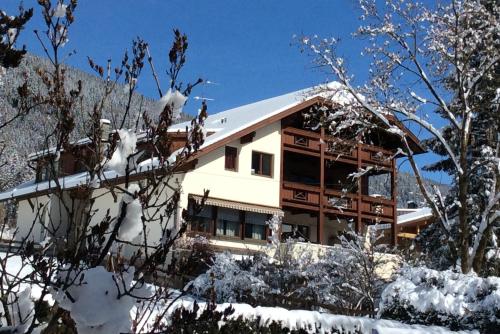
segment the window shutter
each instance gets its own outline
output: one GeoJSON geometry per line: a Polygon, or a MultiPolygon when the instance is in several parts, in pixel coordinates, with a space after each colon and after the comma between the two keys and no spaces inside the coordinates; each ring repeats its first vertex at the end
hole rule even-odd
{"type": "Polygon", "coordinates": [[[232,170],[236,170],[237,149],[238,148],[226,146],[225,149],[225,169],[232,170]]]}

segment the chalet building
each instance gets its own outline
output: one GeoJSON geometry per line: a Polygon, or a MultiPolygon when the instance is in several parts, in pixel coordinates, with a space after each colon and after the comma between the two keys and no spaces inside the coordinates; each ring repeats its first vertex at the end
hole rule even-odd
{"type": "Polygon", "coordinates": [[[435,218],[433,214],[432,209],[428,207],[421,208],[398,209],[397,226],[397,242],[401,245],[410,244],[420,233],[424,229],[434,222],[435,218]]]}
{"type": "MultiPolygon", "coordinates": [[[[377,224],[378,229],[384,231],[386,242],[394,244],[397,240],[396,181],[396,152],[399,145],[397,138],[384,132],[374,134],[371,145],[345,141],[330,137],[320,129],[313,130],[305,127],[303,114],[324,101],[321,97],[310,94],[310,88],[253,103],[211,115],[205,121],[207,137],[192,166],[176,175],[175,181],[183,187],[177,215],[170,224],[174,227],[180,225],[181,209],[191,210],[193,201],[201,200],[204,189],[210,190],[206,205],[190,225],[188,235],[205,235],[215,247],[238,250],[255,250],[265,243],[270,233],[265,222],[273,215],[282,216],[282,237],[300,237],[307,241],[324,245],[332,245],[339,242],[338,238],[350,225],[358,232],[364,232],[368,226],[377,224]],[[369,179],[385,174],[390,185],[390,191],[384,194],[373,193],[369,179]],[[371,170],[354,183],[348,176],[362,169],[371,170]]],[[[0,194],[0,200],[15,199],[18,203],[18,220],[20,235],[27,232],[23,222],[39,221],[38,242],[44,238],[44,217],[35,216],[34,206],[45,205],[45,215],[52,215],[61,207],[52,200],[51,191],[54,184],[44,165],[44,155],[50,152],[30,156],[37,164],[37,179],[0,194]]],[[[83,165],[64,152],[60,157],[59,180],[70,196],[79,188],[89,183],[83,165]]],[[[107,210],[116,215],[118,210],[117,198],[104,194],[105,189],[98,189],[94,219],[100,222],[107,210]]],[[[172,126],[173,146],[183,146],[186,123],[172,126]]],[[[393,120],[407,135],[415,153],[423,152],[417,138],[397,120],[393,120]]],[[[119,177],[108,170],[107,178],[119,177]]],[[[79,143],[84,150],[85,139],[79,143]]],[[[150,233],[156,233],[152,226],[150,233]]]]}

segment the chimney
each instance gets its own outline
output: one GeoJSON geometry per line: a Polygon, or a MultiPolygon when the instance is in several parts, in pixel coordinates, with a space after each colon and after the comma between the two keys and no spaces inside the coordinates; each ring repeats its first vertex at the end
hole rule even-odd
{"type": "Polygon", "coordinates": [[[418,207],[417,203],[413,201],[409,200],[411,201],[407,201],[407,208],[410,209],[417,209],[418,207]]]}
{"type": "Polygon", "coordinates": [[[111,124],[110,120],[106,119],[100,119],[101,140],[101,141],[106,143],[110,140],[109,139],[111,128],[111,124]]]}

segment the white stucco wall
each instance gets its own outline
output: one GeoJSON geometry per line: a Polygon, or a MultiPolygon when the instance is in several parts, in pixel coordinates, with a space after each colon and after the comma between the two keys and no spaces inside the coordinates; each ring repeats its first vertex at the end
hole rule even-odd
{"type": "Polygon", "coordinates": [[[44,238],[44,232],[40,220],[41,216],[46,217],[48,213],[49,196],[42,196],[28,200],[23,200],[18,202],[17,215],[17,231],[15,239],[19,241],[29,235],[29,240],[36,242],[41,242],[44,238]]]}
{"type": "Polygon", "coordinates": [[[226,145],[238,148],[237,171],[225,170],[225,147],[221,147],[199,158],[196,168],[186,174],[182,183],[183,192],[180,205],[186,209],[189,194],[202,195],[204,189],[210,190],[209,197],[275,207],[279,207],[280,174],[281,154],[281,124],[279,121],[257,130],[252,142],[244,144],[240,144],[240,138],[226,145]],[[251,171],[252,151],[257,151],[273,155],[272,177],[252,175],[251,171]]]}
{"type": "MultiPolygon", "coordinates": [[[[66,215],[65,210],[63,206],[57,205],[58,201],[51,201],[49,196],[41,196],[30,199],[35,208],[46,205],[47,209],[42,223],[37,217],[36,209],[32,209],[32,207],[27,200],[19,201],[17,216],[17,221],[18,233],[15,239],[20,240],[27,237],[36,242],[42,242],[47,234],[43,232],[43,225],[47,226],[47,224],[57,225],[63,220],[66,215]],[[32,230],[30,230],[35,220],[36,222],[32,230]]],[[[93,197],[96,198],[92,207],[92,216],[91,225],[97,224],[103,221],[109,209],[109,217],[118,217],[122,194],[116,189],[116,200],[108,189],[103,188],[94,190],[93,197]]],[[[159,219],[160,214],[164,214],[164,210],[149,209],[148,218],[154,215],[155,221],[147,222],[148,244],[152,245],[160,241],[162,228],[159,219]]],[[[165,188],[166,190],[161,192],[157,203],[164,203],[166,196],[171,196],[172,190],[165,188]]],[[[174,219],[168,222],[167,228],[174,228],[174,219]]],[[[58,235],[63,236],[65,230],[61,229],[58,235]]],[[[162,222],[164,227],[167,222],[162,222]]],[[[140,236],[136,241],[141,241],[140,236]]],[[[50,195],[55,199],[55,195],[50,195]]],[[[126,253],[131,251],[126,249],[126,253]]],[[[124,185],[119,186],[124,188],[124,185]]]]}

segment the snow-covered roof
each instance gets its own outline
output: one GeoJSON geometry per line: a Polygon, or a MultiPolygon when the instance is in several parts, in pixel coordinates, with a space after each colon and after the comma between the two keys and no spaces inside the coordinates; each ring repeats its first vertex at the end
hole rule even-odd
{"type": "MultiPolygon", "coordinates": [[[[124,176],[116,171],[111,169],[105,171],[98,177],[91,181],[90,176],[88,172],[83,172],[63,177],[58,178],[60,189],[70,189],[85,185],[89,185],[95,188],[99,188],[102,181],[111,181],[124,176]]],[[[26,182],[4,192],[0,193],[0,202],[10,199],[27,196],[34,193],[45,192],[49,192],[54,189],[58,189],[57,183],[53,180],[39,182],[31,181],[26,182]]],[[[157,167],[161,164],[156,157],[152,159],[148,159],[138,164],[134,170],[129,174],[131,175],[148,171],[157,167]]],[[[172,163],[175,156],[172,156],[167,163],[172,163]]]]}
{"type": "MultiPolygon", "coordinates": [[[[320,96],[325,96],[327,93],[317,93],[322,86],[311,87],[252,103],[210,115],[205,119],[205,131],[214,133],[205,139],[205,141],[201,148],[202,149],[207,147],[253,125],[279,114],[304,102],[320,96]]],[[[328,93],[328,97],[340,104],[344,104],[351,99],[346,91],[340,91],[342,85],[337,82],[332,82],[323,86],[339,91],[332,93],[328,93]]],[[[184,122],[172,126],[169,130],[170,132],[184,131],[190,124],[190,122],[184,122]]]]}
{"type": "MultiPolygon", "coordinates": [[[[207,137],[201,149],[215,143],[239,131],[249,127],[257,123],[292,107],[304,101],[307,93],[312,89],[301,90],[238,107],[224,111],[215,114],[209,115],[205,121],[205,128],[207,132],[215,132],[207,137]]],[[[170,131],[184,131],[187,125],[189,127],[190,122],[183,122],[175,125],[171,127],[170,131]]]]}
{"type": "Polygon", "coordinates": [[[397,217],[397,224],[404,224],[409,223],[420,220],[431,218],[433,215],[432,209],[428,207],[422,207],[424,208],[415,209],[415,211],[405,214],[401,215],[397,217]]]}
{"type": "MultiPolygon", "coordinates": [[[[32,180],[25,183],[21,184],[14,188],[4,192],[0,193],[0,201],[6,200],[12,198],[24,196],[31,194],[35,192],[41,192],[50,190],[57,187],[55,180],[50,180],[36,183],[34,180],[32,180]]],[[[62,189],[69,189],[77,187],[81,185],[89,184],[89,172],[83,172],[76,174],[59,178],[58,181],[62,189]]],[[[114,171],[105,172],[105,177],[108,179],[113,178],[117,176],[114,171]],[[116,175],[110,175],[114,173],[116,175]],[[112,172],[111,174],[108,172],[112,172]]]]}

